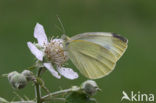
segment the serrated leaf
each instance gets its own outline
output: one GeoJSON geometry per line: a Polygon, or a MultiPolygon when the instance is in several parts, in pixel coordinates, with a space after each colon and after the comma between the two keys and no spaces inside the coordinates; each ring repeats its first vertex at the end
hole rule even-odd
{"type": "Polygon", "coordinates": [[[73,92],[69,94],[66,96],[66,102],[64,103],[97,103],[95,99],[91,98],[89,98],[86,94],[79,92],[73,92]]]}

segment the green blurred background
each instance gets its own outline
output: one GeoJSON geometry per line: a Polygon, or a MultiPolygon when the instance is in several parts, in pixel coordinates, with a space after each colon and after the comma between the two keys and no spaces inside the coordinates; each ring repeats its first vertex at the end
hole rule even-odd
{"type": "MultiPolygon", "coordinates": [[[[72,36],[79,33],[88,32],[113,32],[121,34],[129,40],[128,48],[126,52],[122,58],[118,61],[116,68],[110,75],[105,77],[101,79],[96,80],[102,90],[103,91],[98,93],[95,97],[99,103],[120,103],[121,98],[123,90],[130,94],[130,91],[145,93],[152,93],[156,95],[156,63],[155,56],[156,50],[155,43],[156,37],[156,0],[0,0],[0,74],[7,73],[16,70],[20,72],[27,67],[32,65],[34,62],[34,56],[30,52],[26,44],[27,41],[34,41],[33,34],[34,27],[37,22],[41,23],[44,27],[48,37],[55,36],[61,36],[61,32],[59,30],[55,25],[59,25],[56,15],[59,15],[62,20],[68,36],[72,36]]],[[[42,76],[46,82],[47,87],[52,91],[68,88],[73,85],[78,85],[86,79],[80,74],[80,78],[73,81],[63,78],[59,80],[51,76],[49,72],[48,72],[42,76]]],[[[6,79],[0,79],[0,96],[10,100],[14,97],[13,90],[6,79]]],[[[31,100],[34,96],[34,88],[32,88],[31,83],[24,89],[19,91],[15,90],[17,92],[22,95],[27,95],[31,100]]],[[[72,67],[77,71],[73,65],[69,65],[72,67]]],[[[123,101],[123,103],[127,103],[127,101],[123,101]]]]}

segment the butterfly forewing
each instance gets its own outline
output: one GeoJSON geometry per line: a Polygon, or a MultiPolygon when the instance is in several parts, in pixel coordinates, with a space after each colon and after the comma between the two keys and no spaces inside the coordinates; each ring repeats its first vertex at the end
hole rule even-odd
{"type": "Polygon", "coordinates": [[[113,33],[101,32],[87,32],[89,33],[85,33],[79,34],[71,38],[73,40],[84,40],[98,44],[102,46],[110,51],[115,55],[117,60],[122,56],[125,51],[127,47],[128,40],[118,35],[113,33]]]}

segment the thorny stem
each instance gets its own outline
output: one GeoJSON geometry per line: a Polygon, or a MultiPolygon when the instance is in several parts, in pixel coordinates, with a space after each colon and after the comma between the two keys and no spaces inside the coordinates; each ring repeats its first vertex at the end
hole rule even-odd
{"type": "MultiPolygon", "coordinates": [[[[41,95],[40,86],[38,82],[36,82],[35,85],[35,89],[37,101],[37,103],[42,103],[41,100],[41,95]]],[[[39,68],[37,75],[37,77],[41,77],[40,76],[42,69],[43,68],[39,68]]]]}

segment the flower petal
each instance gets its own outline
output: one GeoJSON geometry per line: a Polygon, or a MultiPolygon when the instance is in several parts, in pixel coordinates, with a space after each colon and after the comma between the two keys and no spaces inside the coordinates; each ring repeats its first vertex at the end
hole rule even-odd
{"type": "Polygon", "coordinates": [[[50,71],[53,76],[59,79],[62,77],[58,74],[57,70],[56,72],[51,63],[44,63],[43,65],[50,71]]]}
{"type": "Polygon", "coordinates": [[[67,78],[72,80],[78,78],[78,74],[71,69],[72,68],[59,67],[58,68],[58,72],[63,76],[67,78]]]}
{"type": "Polygon", "coordinates": [[[38,44],[42,46],[43,46],[43,45],[48,43],[48,40],[43,27],[41,24],[37,23],[34,30],[34,37],[38,40],[38,44]]]}
{"type": "Polygon", "coordinates": [[[29,42],[27,42],[27,45],[30,50],[32,53],[38,60],[43,61],[43,59],[44,53],[37,48],[33,43],[29,42]]]}

